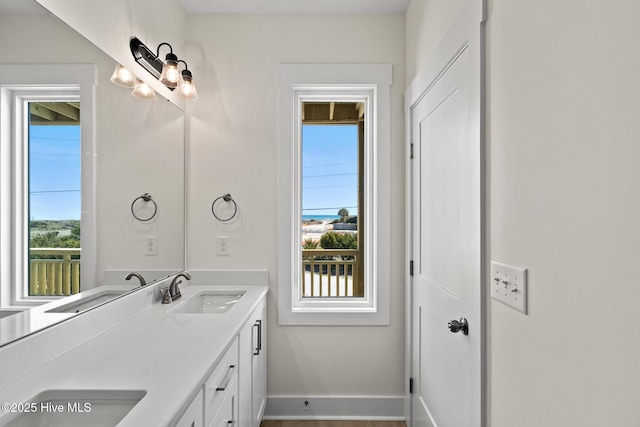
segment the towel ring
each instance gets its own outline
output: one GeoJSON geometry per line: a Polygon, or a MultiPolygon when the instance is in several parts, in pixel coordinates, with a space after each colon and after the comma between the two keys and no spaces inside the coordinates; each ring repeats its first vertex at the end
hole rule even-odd
{"type": "Polygon", "coordinates": [[[150,221],[152,219],[156,216],[158,208],[156,202],[152,198],[152,197],[149,193],[145,193],[138,197],[132,202],[131,207],[131,212],[134,218],[139,221],[144,222],[150,221]],[[138,200],[142,199],[145,203],[150,201],[153,203],[154,209],[153,214],[147,218],[141,218],[137,216],[134,210],[134,206],[138,200]]]}
{"type": "Polygon", "coordinates": [[[222,196],[219,197],[214,200],[211,207],[212,213],[215,218],[222,222],[227,222],[234,218],[236,216],[237,212],[237,205],[235,201],[233,199],[230,194],[227,193],[222,196]],[[233,203],[234,209],[233,213],[227,218],[225,219],[219,217],[215,212],[215,207],[216,203],[221,199],[226,202],[230,202],[233,203]]]}

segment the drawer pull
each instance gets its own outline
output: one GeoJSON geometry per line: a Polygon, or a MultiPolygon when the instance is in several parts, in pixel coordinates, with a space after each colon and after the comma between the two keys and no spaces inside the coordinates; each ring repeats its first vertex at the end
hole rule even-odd
{"type": "Polygon", "coordinates": [[[227,375],[223,381],[224,385],[222,386],[218,386],[215,391],[225,391],[228,386],[234,374],[235,369],[236,365],[230,365],[229,368],[227,375]]]}
{"type": "Polygon", "coordinates": [[[230,427],[235,427],[236,421],[234,420],[230,420],[227,422],[227,426],[230,427]]]}

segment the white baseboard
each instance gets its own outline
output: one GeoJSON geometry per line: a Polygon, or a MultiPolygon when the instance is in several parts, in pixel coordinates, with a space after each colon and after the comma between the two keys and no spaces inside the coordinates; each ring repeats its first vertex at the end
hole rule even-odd
{"type": "Polygon", "coordinates": [[[267,403],[264,416],[264,420],[351,420],[374,421],[404,421],[404,396],[381,397],[377,396],[370,397],[366,396],[331,397],[297,396],[272,396],[267,398],[267,403]],[[305,402],[309,403],[305,409],[305,402]]]}

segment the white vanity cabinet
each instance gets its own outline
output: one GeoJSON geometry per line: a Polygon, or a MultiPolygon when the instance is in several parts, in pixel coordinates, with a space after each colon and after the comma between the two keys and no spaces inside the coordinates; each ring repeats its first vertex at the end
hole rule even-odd
{"type": "Polygon", "coordinates": [[[263,300],[252,314],[242,330],[239,337],[240,363],[239,387],[240,399],[239,406],[240,412],[239,427],[259,427],[264,411],[266,403],[266,313],[265,301],[263,300]]]}
{"type": "Polygon", "coordinates": [[[265,299],[262,299],[233,340],[227,350],[203,385],[201,391],[176,426],[184,427],[259,427],[266,404],[266,312],[265,299]],[[197,413],[199,409],[199,419],[197,413]]]}

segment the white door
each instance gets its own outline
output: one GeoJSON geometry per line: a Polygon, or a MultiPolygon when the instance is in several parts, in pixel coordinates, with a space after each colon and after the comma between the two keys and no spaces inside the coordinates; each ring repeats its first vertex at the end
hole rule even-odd
{"type": "Polygon", "coordinates": [[[411,163],[411,253],[413,262],[411,326],[413,395],[411,399],[413,427],[478,427],[483,425],[482,406],[482,323],[481,312],[483,243],[482,238],[482,177],[479,116],[479,86],[473,72],[480,73],[474,49],[466,41],[462,47],[452,44],[455,49],[440,66],[442,71],[427,83],[410,110],[410,129],[413,146],[413,159],[411,163]]]}

